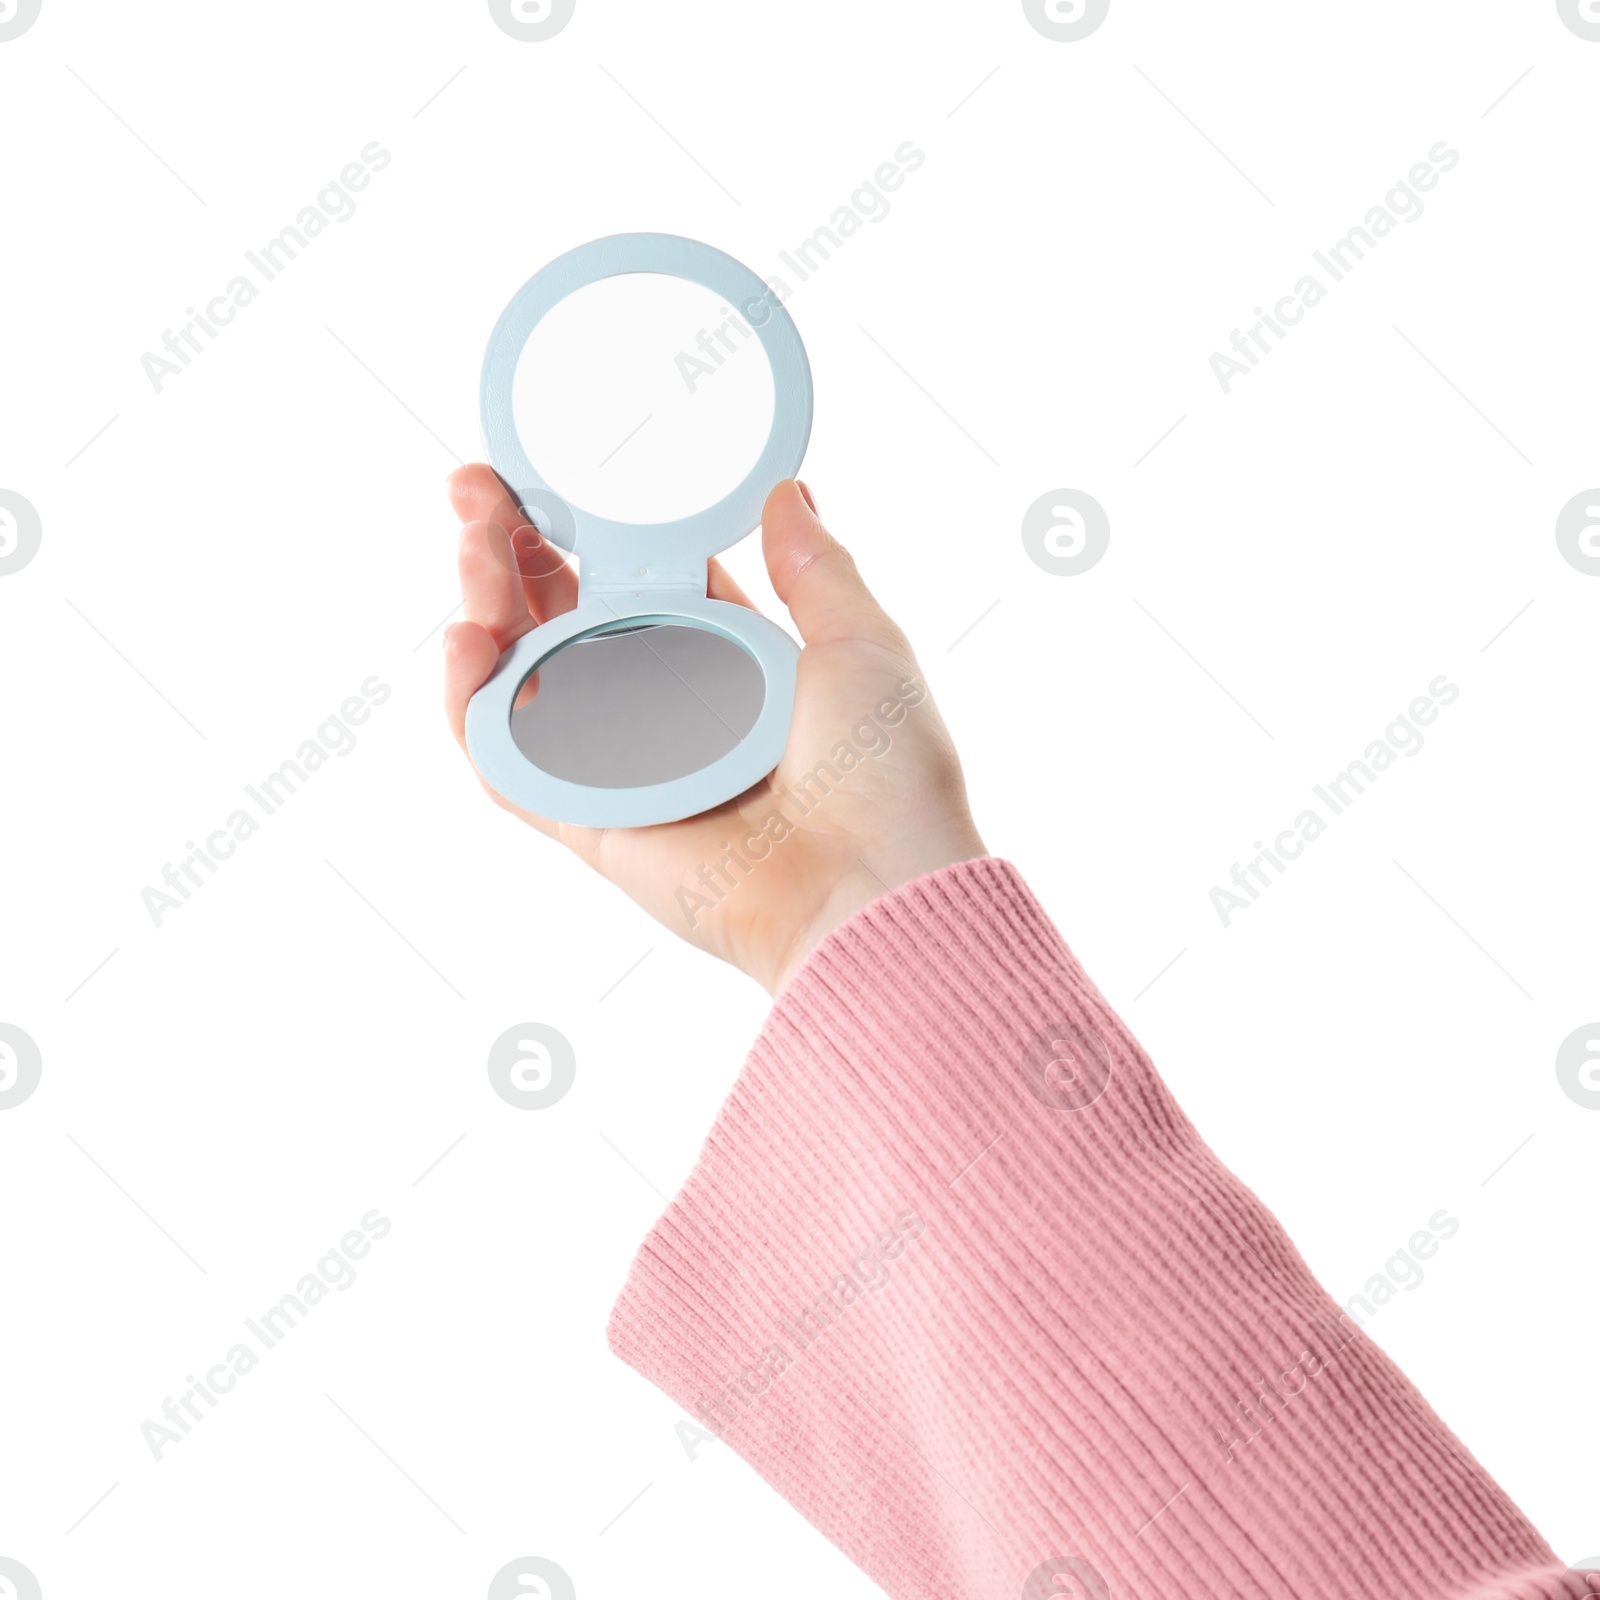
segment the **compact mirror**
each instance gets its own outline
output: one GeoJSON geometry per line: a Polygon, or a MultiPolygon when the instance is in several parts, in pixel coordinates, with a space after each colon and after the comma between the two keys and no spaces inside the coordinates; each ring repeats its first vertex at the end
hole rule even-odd
{"type": "Polygon", "coordinates": [[[591,241],[552,261],[519,290],[493,330],[482,370],[481,410],[489,461],[545,536],[578,559],[578,605],[517,640],[469,705],[466,738],[479,773],[507,800],[545,818],[597,826],[640,826],[679,820],[732,799],[773,770],[787,742],[798,648],[785,631],[749,609],[707,598],[707,561],[755,529],[770,488],[799,469],[810,433],[811,375],[797,329],[762,279],[728,255],[693,240],[662,234],[627,234],[591,241]]]}

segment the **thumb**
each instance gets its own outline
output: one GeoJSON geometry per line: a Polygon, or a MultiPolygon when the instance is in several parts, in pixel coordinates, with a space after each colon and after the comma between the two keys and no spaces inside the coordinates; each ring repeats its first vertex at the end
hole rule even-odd
{"type": "Polygon", "coordinates": [[[770,580],[808,645],[847,639],[898,641],[899,631],[866,587],[849,552],[823,527],[808,489],[794,479],[778,483],[767,499],[762,514],[763,547],[770,580]]]}

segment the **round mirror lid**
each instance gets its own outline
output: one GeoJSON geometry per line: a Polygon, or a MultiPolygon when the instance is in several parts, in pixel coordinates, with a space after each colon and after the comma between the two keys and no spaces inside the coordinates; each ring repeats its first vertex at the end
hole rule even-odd
{"type": "Polygon", "coordinates": [[[490,337],[481,377],[481,421],[488,460],[531,515],[544,508],[550,515],[538,520],[541,532],[563,548],[578,552],[583,568],[647,565],[651,570],[691,570],[756,529],[766,497],[777,483],[794,475],[804,456],[812,423],[813,393],[809,364],[796,326],[765,281],[736,259],[699,241],[669,234],[626,233],[590,241],[555,258],[526,282],[505,308],[490,337]],[[535,326],[561,299],[603,278],[632,273],[656,273],[686,279],[720,294],[745,320],[760,340],[772,371],[774,394],[773,423],[761,455],[742,482],[718,502],[685,518],[654,524],[626,523],[604,517],[567,502],[533,467],[515,429],[512,387],[519,359],[535,326]]]}

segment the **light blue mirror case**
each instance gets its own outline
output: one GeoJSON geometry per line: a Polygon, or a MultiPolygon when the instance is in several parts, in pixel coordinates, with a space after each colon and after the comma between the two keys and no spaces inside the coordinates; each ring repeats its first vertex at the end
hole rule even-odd
{"type": "Polygon", "coordinates": [[[578,599],[574,609],[532,629],[503,654],[494,672],[470,702],[465,725],[469,751],[480,774],[503,799],[544,818],[601,827],[643,826],[673,821],[704,812],[743,792],[772,771],[786,747],[793,705],[798,647],[785,631],[749,608],[707,597],[707,562],[758,527],[765,499],[777,482],[795,475],[804,456],[812,423],[813,393],[809,364],[796,326],[762,278],[732,257],[699,241],[667,234],[629,233],[589,241],[554,259],[523,285],[498,319],[485,354],[481,383],[481,422],[490,463],[542,535],[579,558],[578,599]],[[690,516],[658,524],[632,524],[605,518],[566,501],[535,470],[515,431],[512,387],[520,356],[535,326],[561,299],[598,280],[629,273],[666,274],[710,288],[740,313],[760,341],[771,367],[774,393],[773,421],[764,449],[746,477],[724,499],[690,516]],[[750,654],[764,677],[764,699],[754,724],[736,746],[701,770],[665,781],[629,788],[595,787],[563,779],[541,769],[514,741],[511,715],[518,691],[543,660],[573,641],[652,624],[699,628],[724,635],[750,654]]]}

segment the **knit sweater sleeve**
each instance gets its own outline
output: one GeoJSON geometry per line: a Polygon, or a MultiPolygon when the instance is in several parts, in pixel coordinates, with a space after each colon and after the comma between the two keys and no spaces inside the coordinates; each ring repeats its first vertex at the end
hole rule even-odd
{"type": "Polygon", "coordinates": [[[1407,1379],[1319,1285],[1275,1218],[1202,1142],[1145,1055],[1082,970],[1013,866],[980,858],[927,875],[881,898],[826,937],[780,996],[686,1183],[641,1247],[608,1327],[613,1349],[743,1457],[896,1600],[1085,1600],[1181,1594],[1188,1600],[1570,1600],[1600,1592],[1600,1574],[1572,1574],[1407,1379]]]}

